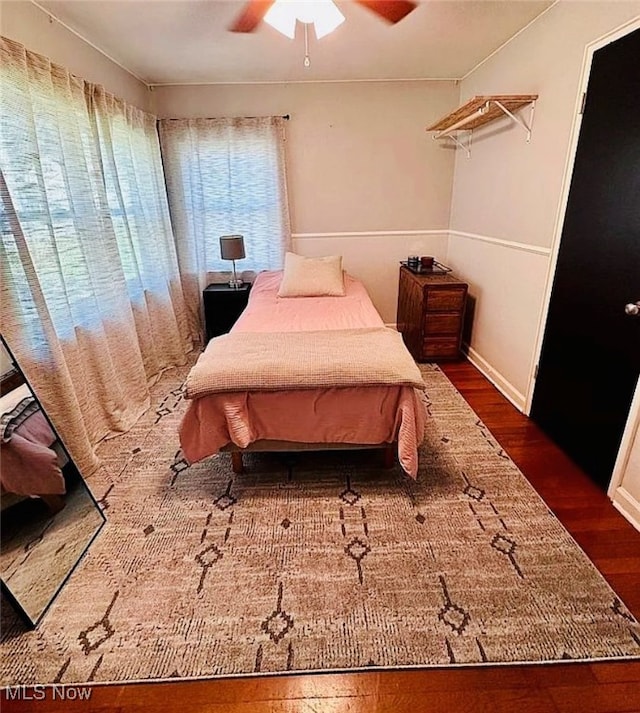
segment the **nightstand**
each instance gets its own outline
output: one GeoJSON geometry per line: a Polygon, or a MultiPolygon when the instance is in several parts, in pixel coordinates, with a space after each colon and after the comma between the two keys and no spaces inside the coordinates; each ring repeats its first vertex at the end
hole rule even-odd
{"type": "Polygon", "coordinates": [[[214,283],[207,286],[203,291],[203,296],[205,323],[205,334],[207,343],[211,338],[228,332],[235,323],[240,314],[246,307],[251,287],[251,283],[245,283],[237,288],[231,287],[226,283],[214,283]]]}
{"type": "Polygon", "coordinates": [[[416,361],[433,361],[459,359],[460,355],[463,319],[467,295],[468,285],[449,274],[430,273],[416,274],[403,265],[400,269],[397,320],[397,328],[402,333],[405,344],[416,361]]]}

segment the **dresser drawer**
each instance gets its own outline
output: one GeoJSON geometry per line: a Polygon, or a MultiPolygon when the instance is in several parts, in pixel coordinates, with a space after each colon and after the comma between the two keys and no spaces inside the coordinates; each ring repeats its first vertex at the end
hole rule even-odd
{"type": "Polygon", "coordinates": [[[459,358],[459,339],[456,335],[455,337],[432,337],[424,339],[422,353],[424,359],[454,359],[459,358]]]}
{"type": "Polygon", "coordinates": [[[465,290],[459,289],[448,289],[439,288],[427,290],[426,298],[426,311],[460,311],[464,305],[465,297],[465,290]]]}
{"type": "Polygon", "coordinates": [[[460,312],[455,313],[442,312],[444,313],[430,313],[424,318],[423,332],[425,336],[430,335],[446,335],[457,336],[460,332],[461,320],[461,316],[460,312]]]}

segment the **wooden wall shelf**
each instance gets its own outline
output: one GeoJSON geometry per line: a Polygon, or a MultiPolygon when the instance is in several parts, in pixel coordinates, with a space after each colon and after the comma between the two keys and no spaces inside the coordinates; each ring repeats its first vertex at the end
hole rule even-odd
{"type": "Polygon", "coordinates": [[[506,115],[513,121],[521,126],[527,132],[527,143],[530,139],[534,108],[538,95],[490,95],[476,96],[459,108],[443,117],[425,129],[434,133],[433,139],[450,138],[470,154],[470,143],[465,146],[453,135],[457,131],[470,131],[506,115]],[[528,124],[513,112],[527,105],[531,106],[531,116],[528,124]]]}

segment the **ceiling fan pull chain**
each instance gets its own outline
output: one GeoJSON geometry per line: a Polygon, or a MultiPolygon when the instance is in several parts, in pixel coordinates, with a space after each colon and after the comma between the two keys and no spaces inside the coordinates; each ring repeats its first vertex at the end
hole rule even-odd
{"type": "Polygon", "coordinates": [[[310,61],[308,43],[308,24],[304,22],[304,34],[305,46],[304,67],[310,67],[310,61]]]}

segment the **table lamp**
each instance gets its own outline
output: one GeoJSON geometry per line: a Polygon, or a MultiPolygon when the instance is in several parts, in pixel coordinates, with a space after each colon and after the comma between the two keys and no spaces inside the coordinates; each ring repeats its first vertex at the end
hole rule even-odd
{"type": "Polygon", "coordinates": [[[220,237],[221,258],[225,260],[232,260],[233,264],[233,278],[229,282],[229,286],[237,289],[243,285],[243,281],[237,278],[235,261],[239,259],[245,258],[244,240],[242,235],[228,235],[220,237]]]}

